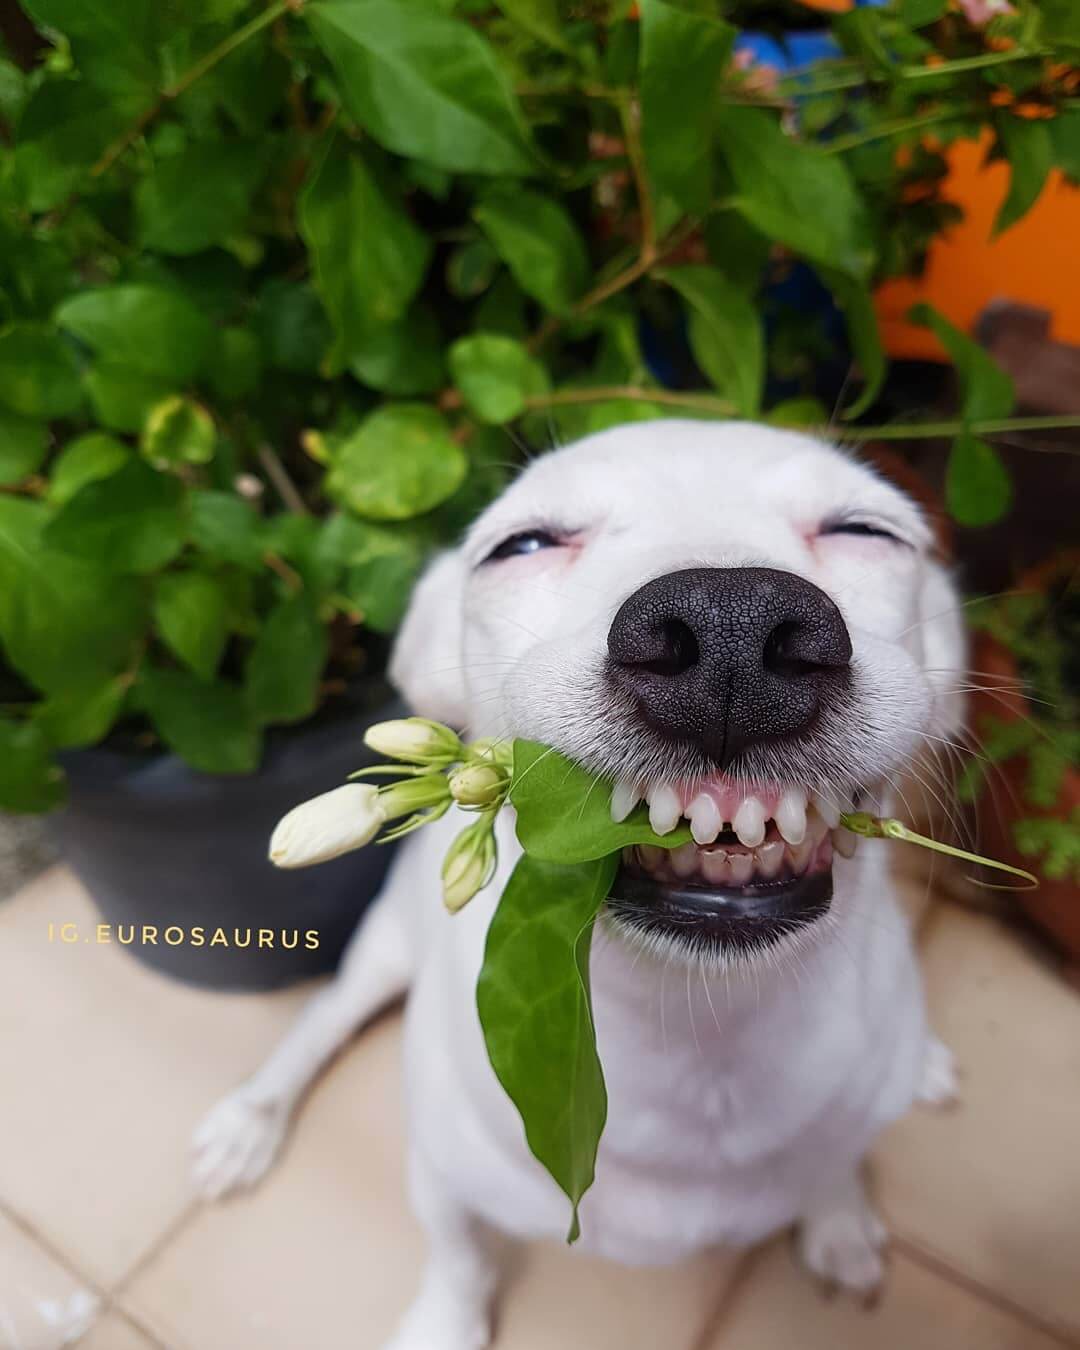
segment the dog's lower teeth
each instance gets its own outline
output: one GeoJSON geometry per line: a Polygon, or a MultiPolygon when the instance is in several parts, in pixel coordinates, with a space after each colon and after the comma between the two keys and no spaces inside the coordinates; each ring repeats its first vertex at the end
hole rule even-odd
{"type": "Polygon", "coordinates": [[[772,881],[784,874],[798,876],[806,873],[814,862],[825,865],[831,852],[831,842],[826,842],[826,833],[817,831],[795,847],[778,837],[770,838],[753,849],[737,846],[684,844],[671,851],[654,846],[643,845],[623,850],[624,863],[664,884],[687,883],[719,888],[744,886],[756,882],[772,881]]]}

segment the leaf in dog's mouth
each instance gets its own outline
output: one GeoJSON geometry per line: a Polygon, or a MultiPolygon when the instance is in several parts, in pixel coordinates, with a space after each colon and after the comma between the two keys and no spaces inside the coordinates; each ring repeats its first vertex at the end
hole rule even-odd
{"type": "MultiPolygon", "coordinates": [[[[478,1012],[492,1069],[521,1115],[529,1148],[572,1202],[570,1243],[579,1236],[578,1204],[593,1182],[597,1154],[606,1120],[607,1097],[593,1024],[589,964],[593,928],[611,891],[623,849],[677,850],[693,842],[688,823],[659,836],[641,805],[620,822],[611,818],[611,787],[550,747],[527,741],[463,743],[451,730],[421,718],[373,726],[364,737],[370,746],[400,762],[363,771],[400,780],[380,789],[347,789],[363,796],[363,818],[349,823],[341,788],[294,810],[276,832],[272,860],[283,866],[305,865],[368,843],[383,821],[402,820],[382,837],[398,837],[444,815],[453,802],[476,817],[452,844],[443,867],[444,900],[456,912],[490,881],[495,871],[494,819],[509,800],[517,812],[516,831],[523,850],[491,920],[477,990],[478,1012]]],[[[909,842],[1039,883],[1031,873],[917,834],[901,822],[854,810],[839,817],[849,834],[909,842]]]]}

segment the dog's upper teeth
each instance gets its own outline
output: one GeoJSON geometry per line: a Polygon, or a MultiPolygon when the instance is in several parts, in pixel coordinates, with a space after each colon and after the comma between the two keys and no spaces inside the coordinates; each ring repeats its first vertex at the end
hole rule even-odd
{"type": "Polygon", "coordinates": [[[611,817],[614,822],[620,823],[628,817],[637,805],[641,797],[638,787],[633,783],[619,778],[613,789],[611,799],[611,817]]]}
{"type": "Polygon", "coordinates": [[[649,815],[651,828],[659,835],[667,834],[675,828],[682,814],[682,806],[679,796],[673,787],[663,782],[648,793],[650,806],[649,815]]]}
{"type": "Polygon", "coordinates": [[[813,794],[813,805],[830,830],[837,828],[840,819],[841,809],[840,798],[835,795],[827,796],[821,792],[813,794]]]}
{"type": "Polygon", "coordinates": [[[807,823],[807,795],[805,789],[798,787],[787,787],[781,795],[774,814],[774,818],[779,832],[788,843],[794,845],[800,844],[805,839],[807,823]]]}
{"type": "Polygon", "coordinates": [[[699,846],[714,842],[724,823],[719,807],[707,792],[696,796],[687,809],[692,836],[699,846]]]}
{"type": "Polygon", "coordinates": [[[764,840],[766,816],[765,807],[758,798],[751,796],[744,799],[735,813],[732,826],[740,841],[748,847],[756,847],[764,840]]]}

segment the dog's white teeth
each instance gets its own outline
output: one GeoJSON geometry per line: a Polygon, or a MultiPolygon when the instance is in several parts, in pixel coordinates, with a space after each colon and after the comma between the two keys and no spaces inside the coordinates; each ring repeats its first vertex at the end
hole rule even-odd
{"type": "Polygon", "coordinates": [[[703,853],[701,860],[701,867],[705,878],[710,884],[718,887],[730,884],[732,877],[728,851],[722,849],[711,849],[703,853]]]}
{"type": "Polygon", "coordinates": [[[709,845],[715,840],[723,825],[723,819],[719,808],[711,796],[703,793],[697,796],[690,804],[687,811],[690,822],[691,834],[698,845],[709,845]]]}
{"type": "Polygon", "coordinates": [[[732,851],[727,858],[732,882],[736,885],[746,885],[754,874],[754,854],[741,851],[732,851]]]}
{"type": "Polygon", "coordinates": [[[611,818],[616,823],[620,823],[627,819],[638,803],[641,797],[640,792],[636,785],[620,778],[613,788],[611,799],[611,818]]]}
{"type": "Polygon", "coordinates": [[[699,863],[699,853],[696,845],[692,843],[687,843],[672,851],[669,855],[672,869],[677,877],[685,879],[697,872],[699,863]]]}
{"type": "Polygon", "coordinates": [[[788,844],[797,845],[802,843],[806,835],[807,819],[807,795],[805,789],[798,787],[788,787],[783,791],[776,808],[774,817],[778,830],[788,844]]]}
{"type": "Polygon", "coordinates": [[[816,847],[815,841],[811,839],[805,839],[797,844],[788,844],[787,853],[793,872],[798,876],[806,871],[816,847]]]}
{"type": "Polygon", "coordinates": [[[741,843],[750,848],[754,848],[763,842],[765,835],[766,811],[762,803],[755,796],[745,798],[735,813],[732,826],[741,843]]]}
{"type": "Polygon", "coordinates": [[[784,858],[785,847],[782,841],[774,840],[760,846],[755,850],[756,864],[756,869],[759,875],[766,880],[775,878],[779,874],[784,858]]]}
{"type": "Polygon", "coordinates": [[[829,831],[838,828],[841,812],[841,808],[838,796],[833,795],[827,796],[821,793],[814,793],[813,798],[813,804],[818,813],[824,821],[829,831]]]}
{"type": "Polygon", "coordinates": [[[854,858],[858,844],[858,836],[843,826],[833,831],[832,838],[834,850],[843,858],[849,859],[854,858]]]}
{"type": "Polygon", "coordinates": [[[650,809],[649,813],[650,825],[656,834],[663,835],[671,832],[676,826],[682,815],[682,804],[675,790],[667,784],[662,784],[652,790],[649,796],[650,809]]]}

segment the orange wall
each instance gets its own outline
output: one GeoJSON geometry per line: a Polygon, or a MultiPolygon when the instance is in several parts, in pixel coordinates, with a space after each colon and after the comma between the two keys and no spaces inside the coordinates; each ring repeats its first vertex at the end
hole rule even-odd
{"type": "Polygon", "coordinates": [[[1009,168],[1003,161],[984,166],[986,142],[957,142],[947,153],[952,169],[945,194],[964,208],[967,217],[931,246],[926,274],[920,279],[888,282],[877,293],[877,308],[887,349],[895,357],[941,357],[941,349],[929,333],[908,323],[904,317],[911,304],[927,299],[967,332],[987,304],[996,299],[1019,302],[1052,311],[1051,334],[1057,341],[1080,345],[1080,190],[1067,184],[1057,171],[1050,176],[1038,203],[1023,220],[992,241],[991,226],[1008,188],[1009,168]]]}

